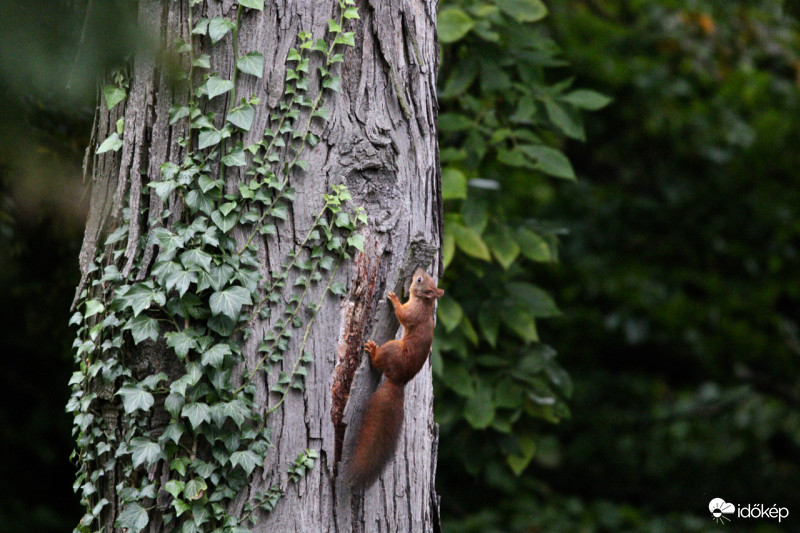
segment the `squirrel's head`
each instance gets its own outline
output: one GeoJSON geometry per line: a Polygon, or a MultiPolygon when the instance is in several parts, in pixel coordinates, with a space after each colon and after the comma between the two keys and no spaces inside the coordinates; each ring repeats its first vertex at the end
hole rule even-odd
{"type": "Polygon", "coordinates": [[[416,297],[434,300],[443,296],[444,290],[437,287],[435,281],[427,272],[420,268],[415,270],[410,287],[410,293],[416,297]]]}

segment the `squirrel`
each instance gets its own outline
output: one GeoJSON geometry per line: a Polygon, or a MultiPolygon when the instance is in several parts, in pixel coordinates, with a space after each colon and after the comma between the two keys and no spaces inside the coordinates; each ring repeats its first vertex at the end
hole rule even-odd
{"type": "Polygon", "coordinates": [[[348,469],[348,475],[351,485],[356,488],[365,488],[372,484],[394,453],[398,442],[404,416],[404,387],[421,369],[428,357],[432,345],[434,326],[434,301],[444,295],[444,290],[438,288],[434,279],[420,267],[414,273],[408,302],[401,304],[395,292],[389,292],[388,297],[392,304],[397,318],[404,328],[401,339],[389,341],[379,347],[373,340],[368,340],[364,347],[373,365],[385,375],[385,380],[370,398],[364,411],[348,469]]]}

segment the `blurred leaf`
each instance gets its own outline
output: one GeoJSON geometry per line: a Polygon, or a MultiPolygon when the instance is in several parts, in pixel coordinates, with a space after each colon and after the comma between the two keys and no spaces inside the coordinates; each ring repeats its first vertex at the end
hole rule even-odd
{"type": "Polygon", "coordinates": [[[474,22],[472,18],[459,8],[452,7],[443,9],[439,12],[438,19],[438,32],[440,43],[448,43],[457,41],[463,38],[474,26],[474,22]]]}

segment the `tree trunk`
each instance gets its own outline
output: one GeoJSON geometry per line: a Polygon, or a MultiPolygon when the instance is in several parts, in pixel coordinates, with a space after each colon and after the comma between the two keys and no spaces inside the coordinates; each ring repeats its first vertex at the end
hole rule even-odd
{"type": "Polygon", "coordinates": [[[283,0],[260,7],[259,1],[139,0],[139,21],[158,44],[159,53],[138,51],[126,75],[126,98],[116,106],[109,91],[99,105],[88,159],[92,180],[91,208],[80,258],[82,278],[75,301],[80,328],[71,409],[76,415],[78,482],[88,512],[78,530],[233,531],[239,525],[257,531],[439,531],[438,500],[434,488],[438,429],[433,420],[430,363],[406,388],[404,429],[396,453],[378,481],[363,493],[353,492],[341,475],[352,426],[379,379],[361,350],[368,337],[380,343],[397,335],[398,326],[385,300],[388,290],[397,290],[417,265],[437,274],[442,228],[442,206],[436,135],[436,3],[422,0],[345,2],[283,0]],[[255,181],[269,181],[258,165],[296,191],[294,198],[275,188],[261,204],[252,199],[255,181]],[[255,52],[264,56],[263,78],[256,71],[234,59],[255,52]],[[234,81],[234,89],[218,95],[208,76],[234,81]],[[339,195],[349,216],[342,224],[327,194],[339,195]],[[321,212],[335,237],[311,234],[321,212]],[[223,412],[225,401],[254,410],[254,416],[223,412]],[[303,31],[330,48],[302,47],[303,31]],[[229,264],[234,272],[216,286],[211,279],[229,264]],[[207,125],[197,121],[194,101],[202,113],[216,113],[207,125]],[[318,246],[331,260],[314,257],[314,239],[329,239],[318,246]],[[174,62],[162,51],[176,49],[176,39],[184,39],[174,62]],[[364,206],[370,222],[359,226],[357,206],[364,206]],[[119,119],[125,119],[120,145],[113,142],[119,119]],[[223,133],[217,143],[199,148],[216,131],[223,133]],[[182,68],[192,83],[175,82],[182,68]],[[273,149],[275,161],[259,164],[273,149]],[[352,199],[334,187],[344,183],[352,199]],[[245,114],[226,123],[237,108],[245,114]],[[212,181],[222,179],[217,197],[212,181]],[[212,199],[204,208],[198,198],[212,199]],[[189,385],[175,392],[182,379],[189,385]]]}

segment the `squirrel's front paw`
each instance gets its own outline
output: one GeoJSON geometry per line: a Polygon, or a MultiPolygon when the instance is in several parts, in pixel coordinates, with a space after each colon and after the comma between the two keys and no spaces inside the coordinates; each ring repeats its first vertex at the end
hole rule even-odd
{"type": "Polygon", "coordinates": [[[364,346],[364,350],[371,354],[375,354],[378,349],[378,348],[377,344],[373,341],[372,340],[368,340],[364,346]]]}
{"type": "Polygon", "coordinates": [[[390,292],[388,293],[388,297],[391,301],[395,302],[399,302],[399,300],[397,296],[394,292],[390,292]]]}

